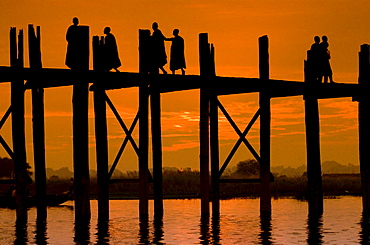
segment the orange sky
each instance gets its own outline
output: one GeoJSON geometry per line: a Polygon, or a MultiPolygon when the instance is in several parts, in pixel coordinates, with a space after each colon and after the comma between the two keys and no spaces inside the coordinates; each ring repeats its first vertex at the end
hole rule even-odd
{"type": "MultiPolygon", "coordinates": [[[[268,35],[270,40],[270,78],[303,81],[303,61],[315,35],[327,35],[329,39],[335,82],[356,83],[358,74],[358,51],[361,44],[370,42],[368,13],[370,1],[331,0],[327,1],[305,0],[270,0],[252,1],[246,0],[212,1],[186,0],[166,1],[162,0],[152,1],[82,0],[76,1],[64,0],[36,1],[16,0],[2,0],[0,4],[0,65],[9,65],[9,28],[13,26],[26,30],[29,23],[41,26],[43,67],[65,68],[64,63],[66,46],[65,33],[74,16],[78,16],[81,24],[90,25],[90,35],[102,35],[104,26],[110,26],[117,40],[122,66],[120,70],[136,72],[138,68],[138,29],[150,29],[152,21],[157,21],[164,35],[171,36],[173,28],[178,28],[186,43],[187,74],[198,74],[198,33],[209,32],[210,41],[216,46],[216,73],[221,76],[258,77],[258,36],[268,35]]],[[[199,91],[189,91],[162,95],[163,153],[164,165],[169,166],[198,168],[198,143],[199,91]]],[[[320,100],[322,160],[334,160],[344,164],[358,164],[357,103],[348,98],[320,100]]],[[[302,96],[272,100],[272,165],[296,166],[305,164],[304,110],[302,96]]],[[[45,90],[47,166],[55,169],[66,166],[72,169],[71,108],[71,88],[54,88],[45,90]]],[[[257,109],[258,94],[245,94],[236,96],[222,96],[221,101],[243,130],[257,109]]],[[[137,89],[129,89],[107,92],[126,122],[130,124],[137,110],[137,89]]],[[[220,130],[221,159],[224,159],[238,137],[222,116],[220,117],[220,130]]],[[[109,114],[110,161],[112,162],[124,136],[113,115],[109,114]]],[[[28,162],[33,163],[32,148],[30,94],[26,92],[27,122],[27,142],[28,162]]],[[[136,169],[138,163],[133,151],[130,147],[117,167],[122,170],[136,169]]],[[[91,169],[95,168],[93,105],[90,97],[90,156],[91,169]]],[[[9,84],[0,84],[0,113],[3,114],[9,105],[9,84]]],[[[248,136],[255,149],[259,151],[258,122],[248,136]]],[[[242,145],[231,164],[252,157],[242,145]]],[[[9,120],[0,133],[11,144],[9,120]]],[[[5,152],[0,148],[0,156],[6,156],[5,152]]]]}

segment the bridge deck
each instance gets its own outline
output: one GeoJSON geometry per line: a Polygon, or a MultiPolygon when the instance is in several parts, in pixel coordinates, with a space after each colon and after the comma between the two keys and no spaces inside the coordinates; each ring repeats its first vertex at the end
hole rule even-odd
{"type": "Polygon", "coordinates": [[[2,66],[0,69],[0,82],[9,82],[13,80],[27,80],[26,87],[28,89],[32,88],[35,83],[39,87],[48,88],[53,87],[70,86],[77,82],[86,82],[98,84],[107,90],[137,87],[144,84],[149,84],[151,88],[162,93],[198,89],[202,87],[207,87],[219,95],[238,94],[242,93],[265,92],[269,93],[271,97],[281,97],[305,95],[309,93],[314,95],[319,98],[356,97],[359,93],[361,87],[357,84],[346,84],[342,83],[328,84],[309,84],[302,82],[295,81],[275,80],[274,79],[266,80],[255,78],[231,77],[211,77],[195,75],[153,75],[125,72],[102,72],[90,70],[88,71],[73,71],[69,69],[57,69],[45,68],[37,70],[28,68],[16,69],[2,66]]]}

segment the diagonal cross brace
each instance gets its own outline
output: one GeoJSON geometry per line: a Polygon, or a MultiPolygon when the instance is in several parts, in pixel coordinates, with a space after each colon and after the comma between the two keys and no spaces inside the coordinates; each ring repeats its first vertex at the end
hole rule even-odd
{"type": "MultiPolygon", "coordinates": [[[[137,155],[138,153],[139,155],[139,149],[136,143],[132,137],[131,134],[133,132],[129,132],[129,131],[121,117],[118,112],[114,106],[112,102],[106,94],[106,101],[109,106],[116,117],[121,126],[125,133],[128,138],[128,139],[131,143],[137,155]]],[[[138,117],[138,115],[135,116],[138,117]]]]}
{"type": "Polygon", "coordinates": [[[138,121],[139,117],[139,113],[137,113],[132,123],[128,132],[130,134],[126,135],[126,136],[119,150],[115,159],[109,172],[108,176],[109,180],[113,174],[114,171],[123,152],[128,142],[129,138],[130,136],[131,138],[131,133],[132,133],[138,121]]]}
{"type": "MultiPolygon", "coordinates": [[[[0,143],[3,147],[4,149],[13,160],[14,154],[12,150],[8,144],[6,142],[2,136],[0,134],[0,143]]],[[[3,116],[0,121],[0,129],[2,128],[6,121],[9,117],[12,111],[12,107],[10,105],[9,107],[3,116]]]]}
{"type": "Polygon", "coordinates": [[[238,140],[229,154],[219,172],[219,176],[220,178],[229,163],[239,147],[242,142],[243,142],[250,151],[257,161],[260,162],[260,157],[257,152],[256,152],[252,146],[245,137],[255,122],[258,118],[260,114],[260,109],[257,110],[257,111],[243,132],[241,132],[226,110],[220,102],[221,101],[217,100],[217,104],[220,109],[223,113],[231,125],[239,136],[238,140]]]}

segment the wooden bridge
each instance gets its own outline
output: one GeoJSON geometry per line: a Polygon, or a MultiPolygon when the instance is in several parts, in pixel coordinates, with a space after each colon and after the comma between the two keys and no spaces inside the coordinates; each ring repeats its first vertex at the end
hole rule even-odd
{"type": "Polygon", "coordinates": [[[162,172],[161,110],[161,94],[193,89],[200,89],[200,118],[199,129],[200,155],[199,159],[200,177],[201,215],[207,217],[210,213],[210,202],[212,202],[212,215],[218,215],[220,211],[219,200],[219,185],[223,182],[260,182],[261,191],[260,200],[260,210],[262,215],[271,215],[271,200],[270,183],[273,179],[270,170],[270,139],[271,117],[270,98],[302,95],[305,103],[306,142],[307,154],[308,199],[309,213],[321,215],[323,211],[318,100],[324,98],[352,97],[359,105],[359,141],[363,204],[364,212],[370,212],[370,150],[370,98],[366,95],[370,82],[369,45],[362,45],[359,55],[360,64],[358,84],[329,84],[315,83],[310,76],[309,72],[305,70],[305,82],[274,80],[269,78],[268,36],[259,37],[259,78],[220,77],[215,75],[214,47],[208,41],[208,33],[199,33],[199,53],[200,75],[160,75],[157,69],[152,69],[150,65],[149,38],[150,34],[149,30],[139,30],[139,73],[117,72],[103,72],[101,60],[101,38],[97,36],[93,37],[93,62],[94,70],[89,70],[89,28],[85,26],[81,30],[84,37],[81,41],[84,54],[82,68],[78,70],[42,68],[40,41],[40,27],[35,31],[33,25],[28,26],[30,68],[23,68],[23,30],[19,31],[18,38],[15,27],[10,29],[10,67],[0,67],[0,82],[11,82],[11,105],[0,121],[0,129],[11,114],[13,147],[9,146],[0,135],[0,143],[15,162],[15,176],[17,187],[17,222],[27,222],[26,195],[26,154],[24,116],[24,93],[26,89],[32,90],[33,141],[36,188],[36,193],[38,200],[37,219],[46,219],[47,215],[44,199],[46,192],[44,110],[44,89],[65,86],[73,86],[73,149],[75,192],[75,222],[90,221],[88,137],[88,92],[92,92],[94,96],[97,177],[99,189],[98,208],[98,221],[109,221],[109,185],[112,174],[127,143],[131,143],[139,159],[139,180],[116,180],[114,181],[137,181],[139,185],[139,212],[141,218],[148,218],[149,181],[154,183],[154,216],[163,217],[162,172]],[[241,93],[259,93],[259,108],[250,122],[244,130],[239,129],[219,100],[218,96],[241,93]],[[243,142],[260,164],[260,178],[256,180],[222,180],[220,177],[238,148],[243,142]],[[139,87],[139,106],[137,114],[130,127],[126,126],[112,102],[106,94],[106,90],[131,88],[139,87]],[[107,104],[114,113],[126,136],[111,169],[108,169],[107,104]],[[220,110],[240,137],[224,162],[220,163],[219,155],[218,118],[220,110]],[[260,123],[260,153],[256,151],[246,138],[247,133],[259,117],[260,123]],[[153,167],[153,176],[149,171],[149,125],[151,129],[153,167]],[[140,142],[136,143],[131,134],[138,123],[140,142]]]}

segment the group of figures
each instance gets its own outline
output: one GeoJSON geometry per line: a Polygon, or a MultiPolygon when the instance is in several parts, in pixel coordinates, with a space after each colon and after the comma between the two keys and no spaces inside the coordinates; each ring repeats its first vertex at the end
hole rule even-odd
{"type": "Polygon", "coordinates": [[[328,48],[329,47],[328,40],[327,36],[322,36],[321,41],[319,36],[314,36],[314,42],[311,46],[311,48],[309,51],[308,60],[310,64],[311,72],[312,76],[314,80],[320,83],[323,81],[324,83],[328,83],[328,79],[332,83],[334,83],[333,78],[333,74],[330,63],[330,52],[328,48]]]}
{"type": "MultiPolygon", "coordinates": [[[[170,69],[174,75],[176,70],[181,70],[182,75],[185,75],[185,71],[186,67],[184,51],[184,39],[179,34],[179,29],[173,29],[173,37],[167,39],[158,28],[158,23],[154,22],[152,25],[153,32],[151,36],[151,60],[153,68],[162,70],[163,74],[168,74],[164,68],[167,63],[167,58],[165,46],[165,41],[171,41],[170,69]]],[[[66,39],[68,43],[66,59],[65,65],[72,69],[78,69],[80,61],[78,55],[80,47],[79,43],[80,36],[78,27],[79,21],[77,17],[73,17],[73,24],[67,29],[66,39]]],[[[122,65],[119,56],[117,44],[115,37],[111,32],[111,27],[105,27],[104,32],[105,36],[103,48],[104,70],[109,71],[113,69],[117,72],[119,72],[118,68],[122,65]]]]}

